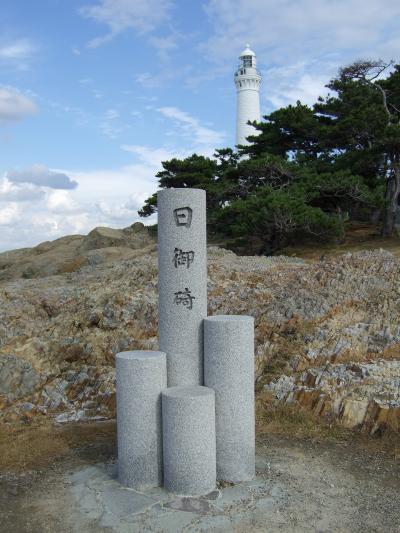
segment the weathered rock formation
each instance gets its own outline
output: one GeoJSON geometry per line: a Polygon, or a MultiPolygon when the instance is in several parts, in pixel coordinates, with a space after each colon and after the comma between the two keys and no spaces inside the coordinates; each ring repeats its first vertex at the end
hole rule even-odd
{"type": "Polygon", "coordinates": [[[278,400],[288,402],[297,402],[321,416],[328,416],[339,421],[347,428],[361,428],[371,434],[380,433],[389,428],[396,432],[400,432],[400,360],[379,360],[375,362],[365,363],[327,364],[322,367],[308,369],[298,375],[282,376],[270,382],[264,388],[272,392],[278,400]]]}
{"type": "MultiPolygon", "coordinates": [[[[255,317],[256,333],[256,383],[258,390],[266,389],[280,402],[297,402],[320,415],[340,422],[348,427],[360,428],[373,434],[389,428],[399,432],[400,386],[400,261],[388,252],[380,250],[354,253],[312,264],[291,258],[241,257],[220,249],[209,248],[209,314],[248,314],[255,317]]],[[[129,349],[157,349],[156,256],[152,242],[141,250],[113,244],[130,242],[129,231],[116,234],[95,230],[90,236],[65,238],[63,246],[74,248],[76,254],[87,254],[88,262],[75,269],[56,275],[34,279],[16,279],[0,282],[0,415],[5,421],[52,412],[60,421],[115,416],[114,377],[114,357],[117,352],[129,349]],[[117,259],[101,254],[118,249],[117,259]],[[101,261],[93,260],[92,254],[99,254],[101,261]],[[121,250],[134,254],[125,258],[121,250]]],[[[18,250],[21,266],[15,258],[14,270],[26,268],[25,254],[18,250]]],[[[51,252],[53,244],[45,243],[36,257],[51,252]]]]}
{"type": "Polygon", "coordinates": [[[123,229],[114,229],[103,227],[94,228],[87,236],[77,235],[63,237],[53,241],[44,242],[33,248],[28,248],[0,253],[0,281],[11,280],[22,278],[30,279],[64,273],[73,272],[86,265],[93,265],[111,262],[135,257],[137,251],[145,248],[154,249],[155,241],[148,228],[139,222],[123,229]]]}

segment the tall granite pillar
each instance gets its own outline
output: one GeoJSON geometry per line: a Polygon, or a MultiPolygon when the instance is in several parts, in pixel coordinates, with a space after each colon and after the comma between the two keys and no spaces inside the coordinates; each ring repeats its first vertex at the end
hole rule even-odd
{"type": "Polygon", "coordinates": [[[206,250],[206,192],[200,189],[179,188],[158,191],[158,279],[159,301],[159,347],[167,354],[168,386],[203,385],[203,321],[207,313],[207,273],[206,250]]]}
{"type": "Polygon", "coordinates": [[[233,482],[239,482],[253,479],[255,472],[255,432],[254,377],[254,320],[252,316],[220,315],[206,318],[204,322],[204,378],[205,386],[215,390],[217,479],[233,482]]]}
{"type": "Polygon", "coordinates": [[[152,351],[128,351],[116,354],[117,427],[118,453],[118,475],[120,483],[131,488],[140,489],[162,485],[163,472],[162,461],[161,393],[167,386],[166,354],[162,352],[152,351]]]}

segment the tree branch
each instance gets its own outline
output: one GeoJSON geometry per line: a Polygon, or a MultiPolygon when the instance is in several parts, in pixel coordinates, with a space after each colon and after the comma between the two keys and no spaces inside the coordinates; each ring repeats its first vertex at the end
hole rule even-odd
{"type": "Polygon", "coordinates": [[[391,120],[392,116],[388,107],[387,101],[387,97],[386,92],[379,84],[375,82],[376,83],[372,84],[373,86],[377,87],[380,91],[382,95],[383,105],[385,109],[386,113],[388,117],[388,124],[391,120]]]}

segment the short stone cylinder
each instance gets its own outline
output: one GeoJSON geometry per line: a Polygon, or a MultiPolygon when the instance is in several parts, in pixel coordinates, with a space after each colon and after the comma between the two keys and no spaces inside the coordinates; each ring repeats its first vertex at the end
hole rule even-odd
{"type": "Polygon", "coordinates": [[[117,430],[118,452],[118,477],[121,484],[131,488],[140,489],[162,485],[162,443],[161,392],[167,387],[166,353],[157,351],[128,351],[116,354],[117,430]]]}
{"type": "Polygon", "coordinates": [[[215,396],[214,391],[202,386],[187,386],[185,387],[173,387],[163,391],[162,396],[164,465],[164,485],[167,490],[180,495],[193,496],[203,495],[212,491],[216,485],[216,453],[215,420],[215,396]]]}
{"type": "Polygon", "coordinates": [[[207,269],[206,246],[206,192],[200,189],[182,188],[169,188],[157,192],[158,216],[158,262],[159,320],[158,324],[159,338],[159,348],[167,354],[168,386],[203,385],[203,320],[207,313],[207,269]]]}
{"type": "Polygon", "coordinates": [[[206,318],[204,322],[204,375],[205,385],[215,390],[216,412],[216,439],[217,479],[236,483],[252,479],[255,473],[255,428],[254,383],[254,318],[249,316],[221,315],[206,318]]]}

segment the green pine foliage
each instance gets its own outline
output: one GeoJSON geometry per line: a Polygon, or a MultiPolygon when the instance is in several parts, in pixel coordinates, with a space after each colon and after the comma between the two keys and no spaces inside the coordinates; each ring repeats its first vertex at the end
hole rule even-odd
{"type": "MultiPolygon", "coordinates": [[[[400,193],[400,65],[385,64],[381,61],[358,61],[339,70],[338,76],[327,85],[331,92],[310,107],[300,103],[276,110],[259,123],[253,123],[256,133],[248,138],[249,146],[239,146],[237,151],[227,148],[217,150],[212,158],[195,154],[181,160],[175,158],[162,163],[163,169],[157,174],[160,188],[192,187],[206,189],[207,195],[209,234],[230,244],[233,249],[257,253],[272,253],[288,243],[312,238],[325,241],[343,239],[345,220],[380,216],[384,235],[393,235],[400,193]]],[[[156,193],[145,201],[139,214],[146,217],[156,211],[156,193]]]]}

